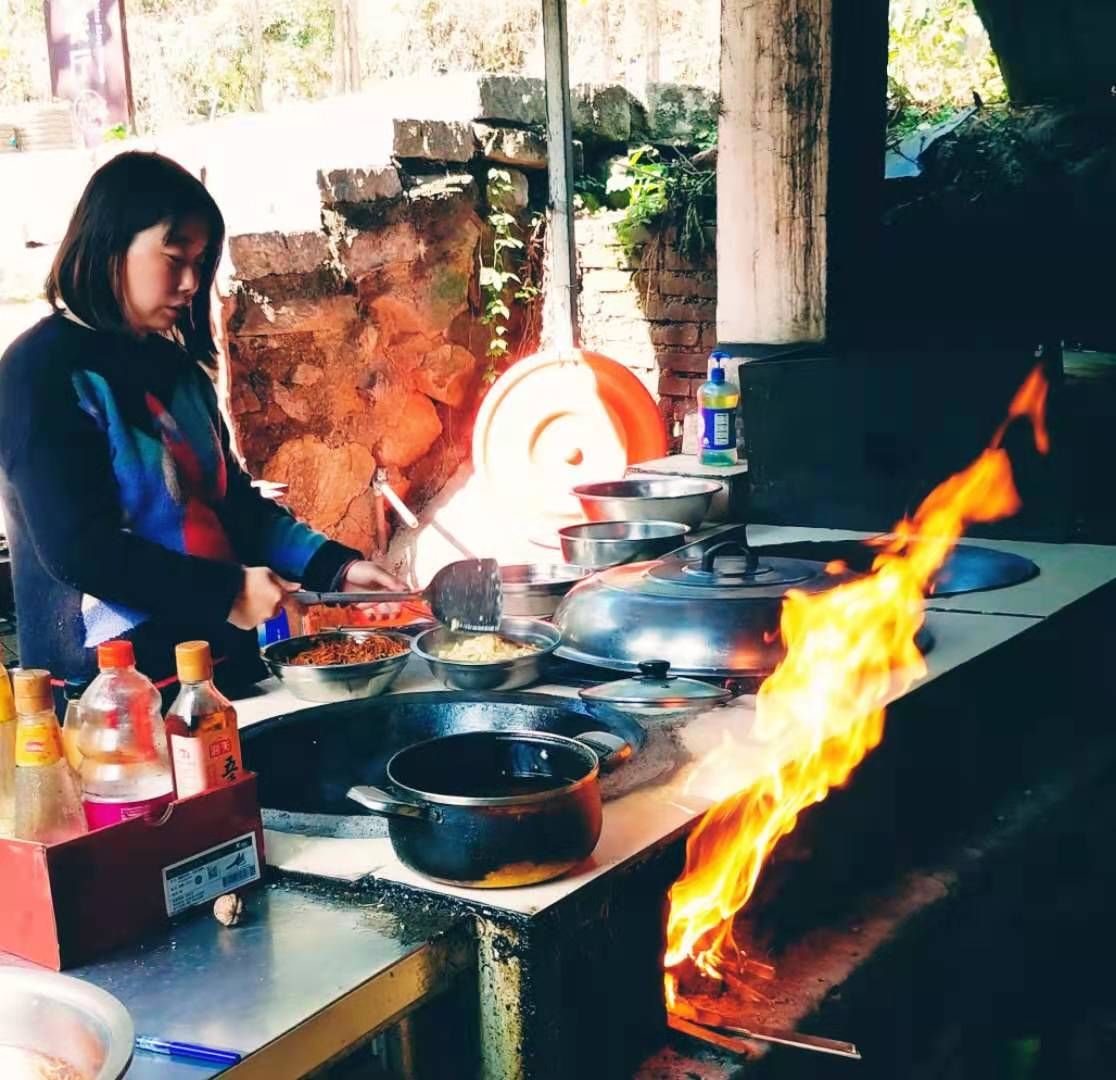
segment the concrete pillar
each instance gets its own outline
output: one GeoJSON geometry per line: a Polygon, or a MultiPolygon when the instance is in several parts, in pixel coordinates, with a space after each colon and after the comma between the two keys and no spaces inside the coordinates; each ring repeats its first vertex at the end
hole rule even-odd
{"type": "Polygon", "coordinates": [[[887,30],[887,0],[722,0],[721,92],[723,105],[718,150],[718,332],[721,342],[777,344],[819,342],[832,337],[835,308],[843,308],[850,254],[863,242],[868,253],[877,228],[884,148],[887,30]],[[832,278],[835,266],[842,266],[842,280],[832,278]]]}

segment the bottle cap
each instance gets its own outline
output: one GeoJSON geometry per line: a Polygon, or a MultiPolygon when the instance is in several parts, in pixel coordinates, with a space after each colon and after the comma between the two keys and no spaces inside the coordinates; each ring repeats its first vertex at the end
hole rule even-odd
{"type": "Polygon", "coordinates": [[[713,368],[710,377],[711,381],[716,384],[724,384],[726,379],[724,368],[717,366],[713,368]]]}
{"type": "Polygon", "coordinates": [[[177,645],[175,651],[177,670],[180,682],[187,683],[207,681],[212,677],[213,665],[209,643],[205,641],[188,641],[177,645]]]}
{"type": "Polygon", "coordinates": [[[100,669],[127,667],[134,666],[135,662],[134,648],[130,641],[122,640],[113,640],[102,644],[97,647],[97,661],[100,669]]]}
{"type": "Polygon", "coordinates": [[[23,714],[35,713],[47,709],[53,710],[53,698],[50,682],[50,675],[48,671],[40,669],[17,669],[12,676],[15,706],[18,713],[23,714]]]}

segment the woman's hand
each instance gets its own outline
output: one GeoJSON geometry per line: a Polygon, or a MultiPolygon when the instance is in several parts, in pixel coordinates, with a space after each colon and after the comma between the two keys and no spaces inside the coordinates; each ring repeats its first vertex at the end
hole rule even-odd
{"type": "Polygon", "coordinates": [[[359,560],[351,563],[345,568],[343,591],[378,591],[407,592],[411,591],[406,584],[386,571],[376,564],[367,560],[359,560]]]}
{"type": "MultiPolygon", "coordinates": [[[[349,564],[345,571],[342,590],[348,592],[377,591],[410,592],[407,585],[371,561],[361,560],[349,564]]],[[[372,620],[388,620],[396,618],[400,613],[402,606],[399,602],[386,602],[382,603],[362,603],[355,606],[372,620]]]]}
{"type": "Polygon", "coordinates": [[[298,590],[300,586],[285,580],[267,567],[247,567],[244,571],[243,585],[228,614],[227,621],[241,630],[252,630],[277,615],[287,594],[298,590]]]}

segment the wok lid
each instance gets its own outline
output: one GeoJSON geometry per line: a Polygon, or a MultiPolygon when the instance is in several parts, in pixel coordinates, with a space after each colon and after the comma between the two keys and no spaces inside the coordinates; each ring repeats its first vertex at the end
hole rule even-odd
{"type": "Polygon", "coordinates": [[[843,567],[796,558],[762,557],[748,545],[744,526],[718,535],[713,542],[698,542],[656,561],[617,567],[600,573],[571,590],[553,617],[562,635],[559,657],[621,671],[637,671],[641,662],[658,657],[669,660],[672,674],[727,677],[764,675],[772,670],[784,652],[777,632],[783,597],[791,588],[810,593],[824,591],[857,576],[843,567]]]}

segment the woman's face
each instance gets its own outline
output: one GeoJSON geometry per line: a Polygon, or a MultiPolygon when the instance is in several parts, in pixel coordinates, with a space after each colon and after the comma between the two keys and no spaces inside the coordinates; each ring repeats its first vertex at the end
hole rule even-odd
{"type": "Polygon", "coordinates": [[[168,222],[159,223],[136,234],[125,255],[123,273],[124,313],[129,326],[138,334],[171,330],[189,306],[200,284],[203,261],[209,238],[205,223],[199,219],[189,219],[172,230],[168,222]]]}

